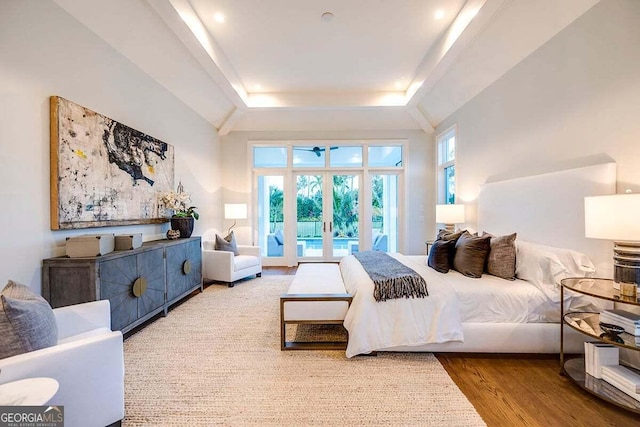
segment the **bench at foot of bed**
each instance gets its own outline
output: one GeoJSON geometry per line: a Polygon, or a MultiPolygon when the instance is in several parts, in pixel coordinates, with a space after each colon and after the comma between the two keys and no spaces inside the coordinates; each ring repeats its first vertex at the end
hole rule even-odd
{"type": "Polygon", "coordinates": [[[286,324],[342,325],[352,299],[351,295],[346,292],[338,264],[322,263],[300,264],[287,293],[280,296],[281,350],[342,350],[346,349],[347,342],[328,342],[324,341],[310,342],[287,341],[286,332],[286,324]]]}

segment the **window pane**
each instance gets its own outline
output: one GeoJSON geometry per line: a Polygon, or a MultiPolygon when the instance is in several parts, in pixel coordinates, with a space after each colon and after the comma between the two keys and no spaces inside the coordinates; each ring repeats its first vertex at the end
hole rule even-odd
{"type": "Polygon", "coordinates": [[[455,137],[453,134],[446,142],[445,158],[445,162],[454,160],[455,158],[455,137]]]}
{"type": "Polygon", "coordinates": [[[372,210],[372,246],[371,250],[387,252],[396,252],[397,248],[398,220],[398,175],[372,175],[372,187],[371,204],[372,210]]]}
{"type": "Polygon", "coordinates": [[[254,147],[253,151],[254,159],[254,167],[268,168],[281,167],[287,167],[287,151],[286,147],[254,147]]]}
{"type": "Polygon", "coordinates": [[[330,146],[330,167],[357,167],[362,166],[362,147],[358,146],[330,146]]]}
{"type": "Polygon", "coordinates": [[[383,167],[388,166],[397,167],[402,166],[402,146],[373,146],[368,148],[368,165],[374,167],[383,167]]]}
{"type": "Polygon", "coordinates": [[[325,146],[293,146],[293,167],[324,167],[326,158],[325,153],[325,146]]]}
{"type": "Polygon", "coordinates": [[[445,197],[445,204],[455,204],[455,166],[451,166],[444,169],[444,173],[445,197]]]}
{"type": "Polygon", "coordinates": [[[442,135],[437,138],[438,146],[438,164],[442,165],[442,164],[456,160],[455,159],[455,142],[456,136],[455,129],[451,129],[450,131],[442,135]]]}
{"type": "Polygon", "coordinates": [[[359,191],[359,177],[356,175],[333,175],[333,242],[332,255],[335,257],[341,257],[349,254],[348,250],[359,243],[359,211],[358,207],[359,191]]]}
{"type": "Polygon", "coordinates": [[[284,227],[284,176],[258,176],[258,221],[259,245],[261,248],[262,256],[277,257],[283,256],[283,241],[275,238],[281,234],[284,227]]]}
{"type": "Polygon", "coordinates": [[[322,256],[323,252],[323,175],[299,175],[296,179],[297,196],[296,207],[297,229],[297,257],[322,256]]]}

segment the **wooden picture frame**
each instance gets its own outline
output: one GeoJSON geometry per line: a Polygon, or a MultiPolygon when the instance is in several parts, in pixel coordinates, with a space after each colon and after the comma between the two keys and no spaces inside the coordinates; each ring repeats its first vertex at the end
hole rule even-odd
{"type": "Polygon", "coordinates": [[[58,96],[50,96],[50,214],[51,230],[159,223],[170,221],[158,205],[159,195],[174,189],[174,147],[168,144],[82,106],[58,96]]]}

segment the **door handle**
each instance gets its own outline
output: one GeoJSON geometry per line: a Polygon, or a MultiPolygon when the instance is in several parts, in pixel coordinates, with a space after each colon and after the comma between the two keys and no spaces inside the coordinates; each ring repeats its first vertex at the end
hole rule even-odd
{"type": "Polygon", "coordinates": [[[331,220],[329,224],[330,224],[330,226],[329,231],[332,232],[333,231],[332,222],[331,220]]]}
{"type": "Polygon", "coordinates": [[[326,232],[326,222],[323,222],[323,232],[326,232]]]}

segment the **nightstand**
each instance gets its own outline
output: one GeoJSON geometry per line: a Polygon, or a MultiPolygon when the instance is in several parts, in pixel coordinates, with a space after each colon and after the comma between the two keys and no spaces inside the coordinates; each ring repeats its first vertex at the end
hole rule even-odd
{"type": "Polygon", "coordinates": [[[425,241],[426,251],[427,256],[429,253],[430,246],[433,245],[434,241],[435,240],[427,240],[425,241]]]}

